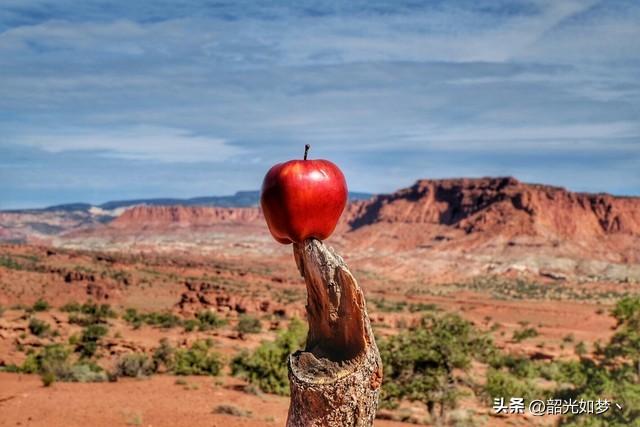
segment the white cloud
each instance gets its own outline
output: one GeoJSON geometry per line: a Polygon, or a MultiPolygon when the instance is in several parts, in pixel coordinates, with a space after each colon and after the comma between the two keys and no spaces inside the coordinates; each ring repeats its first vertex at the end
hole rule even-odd
{"type": "Polygon", "coordinates": [[[223,139],[195,135],[183,129],[167,128],[152,126],[138,126],[130,128],[113,130],[107,129],[80,129],[36,134],[32,133],[24,135],[19,139],[20,143],[37,147],[45,151],[55,153],[67,151],[104,151],[104,155],[127,159],[160,161],[161,162],[222,162],[236,155],[240,154],[244,151],[230,145],[223,139]]]}
{"type": "Polygon", "coordinates": [[[640,124],[636,122],[612,122],[608,123],[582,123],[551,126],[529,126],[525,125],[518,127],[505,126],[499,127],[483,127],[478,125],[469,127],[462,125],[454,129],[450,128],[444,129],[426,129],[416,134],[414,139],[426,141],[443,142],[482,142],[490,144],[494,142],[547,141],[562,143],[567,140],[588,140],[592,141],[604,139],[611,140],[615,139],[640,137],[640,124]]]}
{"type": "Polygon", "coordinates": [[[223,19],[191,17],[161,20],[144,24],[122,18],[105,22],[75,22],[59,19],[10,29],[0,35],[0,52],[28,51],[32,45],[44,49],[91,53],[94,59],[101,60],[100,55],[118,54],[128,56],[167,57],[179,53],[181,57],[196,57],[209,63],[220,61],[223,67],[261,67],[267,65],[301,66],[314,64],[349,63],[372,61],[392,61],[503,62],[519,58],[540,57],[540,49],[571,49],[570,42],[580,46],[584,40],[560,32],[560,48],[547,43],[540,46],[535,44],[565,20],[589,8],[594,1],[540,1],[540,13],[517,15],[509,18],[465,9],[455,6],[418,10],[410,14],[352,14],[345,16],[332,14],[324,17],[282,15],[272,20],[265,20],[249,16],[245,19],[228,21],[223,19]],[[529,52],[534,45],[539,54],[529,52]]]}

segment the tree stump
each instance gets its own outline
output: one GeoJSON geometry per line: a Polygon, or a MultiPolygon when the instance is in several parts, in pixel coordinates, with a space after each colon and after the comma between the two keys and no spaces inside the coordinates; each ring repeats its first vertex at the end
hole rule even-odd
{"type": "Polygon", "coordinates": [[[299,271],[305,280],[308,298],[306,306],[309,330],[305,349],[289,356],[288,365],[291,399],[286,427],[321,427],[372,426],[377,409],[382,376],[382,365],[367,313],[365,300],[361,289],[342,258],[317,239],[306,239],[303,244],[294,244],[294,255],[299,271]]]}

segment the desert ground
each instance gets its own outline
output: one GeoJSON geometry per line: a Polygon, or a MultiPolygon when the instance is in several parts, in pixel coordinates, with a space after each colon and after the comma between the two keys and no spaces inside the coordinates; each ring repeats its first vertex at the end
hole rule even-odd
{"type": "MultiPolygon", "coordinates": [[[[168,312],[187,319],[199,310],[213,308],[229,324],[208,332],[186,332],[183,328],[146,325],[135,327],[121,318],[108,319],[109,334],[101,340],[98,364],[111,370],[120,356],[132,352],[152,353],[163,337],[179,347],[201,338],[213,338],[216,350],[228,360],[244,349],[256,349],[262,340],[273,340],[291,317],[304,317],[304,283],[287,256],[262,264],[206,256],[198,259],[181,255],[121,255],[6,244],[1,250],[4,265],[0,279],[0,300],[4,310],[0,323],[0,363],[5,366],[23,364],[28,353],[51,343],[65,342],[81,333],[83,327],[69,322],[69,313],[61,310],[65,304],[97,300],[108,304],[121,316],[128,307],[144,312],[168,312]],[[238,318],[245,312],[260,319],[262,331],[241,336],[236,329],[238,318]],[[51,325],[56,335],[41,338],[29,333],[29,319],[35,317],[51,325]],[[191,290],[188,284],[211,283],[220,285],[214,292],[191,290]],[[45,311],[28,314],[28,308],[40,299],[52,306],[45,311]],[[10,259],[16,264],[7,267],[10,259]]],[[[367,297],[370,315],[377,337],[391,336],[428,310],[457,313],[493,337],[498,347],[508,352],[533,358],[575,358],[574,344],[581,342],[590,347],[598,340],[604,342],[610,337],[615,322],[609,313],[614,297],[628,291],[623,287],[614,289],[603,284],[589,286],[588,291],[579,286],[562,285],[551,294],[530,288],[558,288],[554,283],[528,284],[521,279],[487,278],[485,283],[476,279],[469,282],[435,284],[419,293],[413,283],[403,284],[365,269],[356,268],[367,297]],[[539,335],[523,342],[513,341],[513,334],[524,325],[532,325],[539,335]],[[508,292],[496,293],[495,286],[512,287],[508,292]]],[[[57,383],[45,388],[37,374],[2,373],[0,403],[3,415],[0,425],[190,425],[283,425],[288,407],[288,398],[252,390],[247,382],[225,373],[214,377],[159,374],[143,378],[123,378],[114,383],[57,383]],[[238,410],[236,415],[214,414],[219,405],[227,405],[238,410]],[[70,409],[65,402],[74,402],[70,409]]],[[[498,425],[508,420],[494,418],[488,402],[467,402],[477,420],[485,425],[498,425]]],[[[425,413],[421,404],[408,404],[400,411],[382,411],[382,416],[398,419],[407,417],[417,420],[425,413]]],[[[508,421],[523,425],[541,422],[527,417],[510,417],[508,421]]],[[[407,425],[396,421],[380,420],[375,425],[407,425]]]]}

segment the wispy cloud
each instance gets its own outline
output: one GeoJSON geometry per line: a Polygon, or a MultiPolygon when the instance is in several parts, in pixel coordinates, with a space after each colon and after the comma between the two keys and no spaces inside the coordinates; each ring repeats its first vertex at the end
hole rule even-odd
{"type": "Polygon", "coordinates": [[[67,151],[91,151],[98,152],[107,157],[117,157],[138,160],[152,160],[162,162],[201,162],[205,159],[210,162],[221,162],[241,153],[245,150],[228,145],[223,139],[212,138],[195,134],[183,129],[168,128],[141,125],[129,128],[109,129],[96,130],[92,129],[65,129],[59,132],[53,130],[40,134],[33,134],[29,133],[16,138],[18,143],[34,146],[46,152],[57,153],[67,151]]]}

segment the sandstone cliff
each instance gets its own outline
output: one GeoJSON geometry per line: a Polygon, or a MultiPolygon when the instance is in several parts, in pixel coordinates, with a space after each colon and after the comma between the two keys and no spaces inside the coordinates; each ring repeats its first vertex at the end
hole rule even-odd
{"type": "Polygon", "coordinates": [[[204,227],[224,223],[252,223],[262,219],[262,214],[258,208],[228,208],[193,206],[138,206],[129,209],[109,224],[109,227],[117,229],[158,229],[178,227],[204,227]]]}
{"type": "Polygon", "coordinates": [[[379,195],[369,201],[356,204],[349,210],[347,222],[352,230],[378,223],[438,224],[462,229],[468,233],[479,231],[500,231],[508,229],[526,234],[542,234],[563,237],[595,237],[607,234],[617,234],[640,235],[640,198],[616,197],[606,194],[574,193],[558,187],[522,183],[511,177],[499,178],[424,180],[417,181],[413,186],[389,195],[379,195]]]}
{"type": "Polygon", "coordinates": [[[559,187],[522,183],[512,177],[499,178],[420,180],[410,187],[388,195],[379,195],[366,202],[350,205],[340,229],[351,246],[360,250],[370,247],[384,248],[397,253],[421,248],[435,254],[455,253],[467,256],[508,257],[522,259],[544,255],[549,259],[588,259],[619,263],[640,263],[640,198],[571,192],[559,187]]]}

